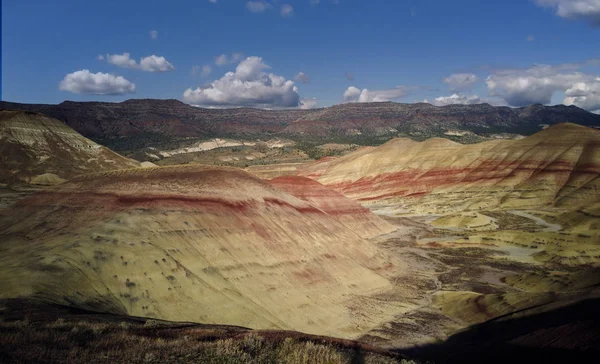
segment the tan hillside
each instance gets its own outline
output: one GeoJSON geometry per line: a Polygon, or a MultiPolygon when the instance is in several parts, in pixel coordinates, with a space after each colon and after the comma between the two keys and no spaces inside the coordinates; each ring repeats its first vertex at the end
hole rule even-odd
{"type": "Polygon", "coordinates": [[[600,131],[572,124],[566,123],[550,127],[532,136],[518,140],[498,140],[469,145],[464,145],[444,139],[430,139],[423,142],[417,142],[407,139],[395,139],[377,148],[365,148],[339,158],[323,160],[305,168],[298,174],[313,178],[325,185],[333,188],[347,196],[365,203],[391,205],[399,212],[410,213],[448,213],[465,210],[475,210],[497,208],[535,208],[547,206],[574,208],[600,201],[600,196],[597,192],[600,187],[600,131]]]}
{"type": "Polygon", "coordinates": [[[380,323],[383,318],[368,313],[368,306],[363,309],[364,315],[354,315],[350,308],[356,298],[390,289],[390,282],[374,271],[390,265],[374,244],[364,239],[345,225],[345,214],[360,211],[361,217],[378,224],[371,234],[389,230],[389,226],[367,212],[353,207],[348,211],[329,211],[316,195],[304,200],[282,191],[268,183],[238,169],[194,166],[125,170],[77,178],[53,190],[41,192],[21,201],[9,211],[0,212],[0,294],[3,298],[18,297],[34,297],[94,310],[173,320],[239,325],[254,328],[275,328],[346,337],[354,337],[380,323]]]}
{"type": "Polygon", "coordinates": [[[341,222],[349,229],[364,237],[370,237],[391,232],[396,228],[358,203],[345,197],[339,193],[328,188],[315,181],[305,177],[293,176],[285,176],[273,179],[268,182],[278,188],[312,204],[330,215],[338,217],[341,222]]]}
{"type": "Polygon", "coordinates": [[[124,157],[84,137],[60,121],[33,112],[0,110],[0,171],[0,182],[9,183],[22,182],[38,184],[54,184],[59,183],[64,179],[69,179],[78,174],[126,168],[138,167],[139,163],[124,157]]]}

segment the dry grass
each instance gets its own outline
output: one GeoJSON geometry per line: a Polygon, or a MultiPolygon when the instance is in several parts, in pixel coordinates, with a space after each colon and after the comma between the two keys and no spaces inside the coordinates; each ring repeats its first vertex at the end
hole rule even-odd
{"type": "Polygon", "coordinates": [[[0,362],[81,362],[92,363],[115,362],[142,363],[187,362],[214,363],[296,363],[300,364],[319,363],[411,363],[397,355],[355,342],[351,341],[279,331],[253,331],[236,328],[216,327],[204,327],[197,325],[179,325],[153,320],[144,322],[131,320],[98,322],[96,318],[72,317],[67,319],[59,318],[53,321],[29,321],[26,317],[20,320],[0,322],[0,362]]]}

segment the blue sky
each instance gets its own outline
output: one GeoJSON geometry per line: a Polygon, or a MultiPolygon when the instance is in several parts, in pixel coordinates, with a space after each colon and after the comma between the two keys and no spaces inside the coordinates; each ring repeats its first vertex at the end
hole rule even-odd
{"type": "Polygon", "coordinates": [[[93,100],[117,102],[131,98],[175,98],[195,105],[215,107],[251,106],[269,108],[326,106],[343,102],[386,101],[410,102],[427,100],[435,104],[487,102],[517,106],[534,102],[575,104],[591,111],[600,110],[600,0],[547,0],[463,1],[303,0],[254,1],[232,0],[157,1],[3,0],[2,5],[2,100],[32,103],[57,103],[67,100],[86,101],[93,100]],[[220,64],[215,59],[223,54],[220,64]]]}

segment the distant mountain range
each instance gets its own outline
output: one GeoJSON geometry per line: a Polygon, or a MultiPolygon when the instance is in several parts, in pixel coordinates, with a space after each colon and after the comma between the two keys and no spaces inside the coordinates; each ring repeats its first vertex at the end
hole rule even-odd
{"type": "Polygon", "coordinates": [[[176,100],[135,99],[119,103],[66,101],[57,105],[0,102],[0,109],[24,110],[39,112],[65,122],[72,128],[88,138],[117,150],[131,151],[150,146],[172,147],[189,141],[217,137],[226,137],[242,139],[268,139],[274,137],[285,137],[301,142],[315,144],[327,141],[332,141],[370,145],[377,145],[397,136],[403,136],[418,140],[423,140],[432,137],[445,137],[465,143],[477,142],[501,133],[530,135],[540,130],[544,124],[551,125],[562,122],[570,122],[592,127],[600,127],[600,115],[593,114],[574,106],[553,106],[533,105],[520,108],[496,107],[488,104],[436,106],[424,103],[404,104],[388,102],[382,103],[353,103],[312,110],[265,110],[244,108],[228,109],[209,109],[194,107],[176,100]]]}

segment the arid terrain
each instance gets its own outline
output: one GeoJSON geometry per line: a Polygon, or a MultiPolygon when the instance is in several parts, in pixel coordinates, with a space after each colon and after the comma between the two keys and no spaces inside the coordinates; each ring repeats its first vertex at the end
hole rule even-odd
{"type": "Polygon", "coordinates": [[[464,351],[487,346],[490,352],[502,352],[502,345],[523,345],[562,357],[585,355],[598,351],[597,321],[560,321],[558,312],[575,314],[600,298],[600,131],[573,124],[557,124],[525,138],[468,144],[437,138],[419,142],[399,137],[377,147],[331,144],[325,147],[337,152],[315,161],[293,148],[296,142],[281,139],[258,145],[219,139],[166,155],[143,165],[90,142],[56,120],[33,114],[6,111],[1,148],[26,146],[29,159],[11,160],[11,173],[0,191],[0,298],[4,300],[1,346],[5,360],[49,360],[40,347],[51,344],[59,357],[102,355],[102,360],[126,360],[154,362],[228,355],[227,362],[261,360],[277,362],[291,351],[321,358],[321,362],[353,362],[358,354],[367,362],[397,362],[406,358],[436,361],[449,353],[468,361],[464,351]],[[112,343],[129,340],[132,345],[149,345],[144,352],[124,352],[112,343]],[[53,150],[102,150],[96,159],[81,154],[48,152],[53,150]],[[85,331],[86,348],[75,354],[64,342],[81,340],[85,331]],[[228,167],[209,162],[232,153],[240,157],[228,167]],[[33,176],[60,175],[60,180],[34,184],[33,176]],[[285,147],[290,158],[282,160],[272,155],[285,147]],[[479,345],[473,330],[486,333],[487,340],[479,345]],[[260,153],[266,163],[245,165],[260,153]],[[14,343],[34,339],[28,351],[14,343]],[[582,338],[576,342],[560,339],[566,333],[582,338]],[[505,337],[489,328],[505,325],[505,337]],[[517,322],[526,323],[531,331],[519,332],[517,322]],[[193,340],[195,349],[185,348],[182,340],[193,340]],[[268,358],[256,352],[256,347],[265,348],[268,358]]]}

